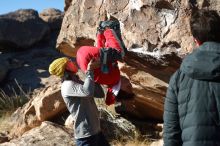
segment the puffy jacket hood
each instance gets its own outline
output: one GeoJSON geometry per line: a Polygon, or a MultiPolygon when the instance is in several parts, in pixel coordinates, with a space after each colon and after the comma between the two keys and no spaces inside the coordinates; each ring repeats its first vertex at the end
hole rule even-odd
{"type": "Polygon", "coordinates": [[[213,80],[220,79],[220,43],[212,42],[206,42],[198,48],[192,53],[185,58],[182,63],[180,69],[182,71],[188,76],[194,79],[205,80],[213,80]]]}

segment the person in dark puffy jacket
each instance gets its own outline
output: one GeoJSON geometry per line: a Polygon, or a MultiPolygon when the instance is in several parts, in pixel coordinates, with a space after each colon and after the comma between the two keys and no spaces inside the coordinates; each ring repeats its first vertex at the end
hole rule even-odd
{"type": "Polygon", "coordinates": [[[165,99],[164,112],[164,135],[163,133],[164,146],[220,146],[220,17],[216,11],[198,10],[192,14],[190,21],[191,32],[198,47],[184,59],[179,70],[177,70],[171,78],[165,99]]]}

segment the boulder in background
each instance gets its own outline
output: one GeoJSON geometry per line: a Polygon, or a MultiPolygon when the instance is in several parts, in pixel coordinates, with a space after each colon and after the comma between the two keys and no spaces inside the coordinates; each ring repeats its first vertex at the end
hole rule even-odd
{"type": "Polygon", "coordinates": [[[15,49],[28,48],[41,41],[49,31],[49,27],[48,26],[43,20],[39,18],[38,13],[37,11],[30,9],[22,9],[2,15],[0,15],[0,50],[3,51],[7,51],[7,49],[15,49]]]}
{"type": "Polygon", "coordinates": [[[40,14],[39,12],[39,17],[45,21],[45,22],[49,24],[51,31],[58,30],[58,31],[60,30],[64,14],[63,13],[63,12],[57,9],[53,8],[51,8],[43,10],[40,14]]]}

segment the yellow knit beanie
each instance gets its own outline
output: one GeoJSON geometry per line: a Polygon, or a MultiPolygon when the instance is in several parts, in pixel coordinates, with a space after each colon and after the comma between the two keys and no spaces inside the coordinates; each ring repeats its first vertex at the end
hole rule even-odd
{"type": "Polygon", "coordinates": [[[49,72],[51,75],[55,75],[61,77],[64,75],[65,67],[66,67],[66,63],[67,63],[69,59],[66,57],[61,57],[63,58],[59,58],[55,60],[50,64],[49,68],[49,72]]]}

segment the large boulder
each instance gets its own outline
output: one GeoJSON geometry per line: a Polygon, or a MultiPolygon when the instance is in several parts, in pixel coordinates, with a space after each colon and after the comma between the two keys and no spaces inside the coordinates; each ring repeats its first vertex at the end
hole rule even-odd
{"type": "Polygon", "coordinates": [[[121,24],[122,35],[126,45],[129,48],[142,48],[146,52],[148,51],[159,50],[166,53],[172,52],[176,52],[181,55],[192,51],[194,44],[189,28],[188,20],[191,14],[191,7],[206,8],[213,10],[219,10],[220,5],[220,1],[194,0],[180,0],[176,1],[170,0],[121,0],[120,1],[114,0],[87,0],[83,1],[77,0],[65,0],[65,15],[60,34],[57,43],[58,49],[62,51],[72,49],[78,49],[75,44],[77,43],[78,38],[89,39],[95,40],[96,28],[101,20],[105,20],[107,18],[113,18],[119,20],[121,24]]]}
{"type": "Polygon", "coordinates": [[[120,104],[116,105],[116,111],[120,113],[127,114],[137,117],[140,119],[152,119],[162,121],[163,117],[163,109],[164,99],[168,85],[169,79],[173,72],[178,68],[180,63],[181,63],[181,59],[174,54],[168,55],[164,55],[160,60],[147,55],[140,59],[135,53],[129,52],[125,58],[125,63],[119,63],[120,70],[123,77],[122,80],[122,85],[121,89],[129,93],[134,93],[134,97],[129,99],[125,97],[120,100],[120,104]]]}
{"type": "Polygon", "coordinates": [[[67,109],[60,92],[60,84],[56,83],[55,85],[48,87],[45,88],[38,96],[34,97],[27,103],[21,108],[20,108],[12,115],[11,120],[14,124],[12,125],[14,125],[10,133],[12,137],[21,135],[25,132],[33,128],[38,126],[44,121],[49,120],[66,111],[67,109]]]}
{"type": "Polygon", "coordinates": [[[192,1],[186,1],[189,2],[185,4],[190,4],[201,9],[204,8],[208,8],[214,10],[219,10],[220,5],[220,1],[216,1],[204,0],[192,0],[194,1],[190,0],[192,1]]]}
{"type": "Polygon", "coordinates": [[[48,33],[49,29],[48,25],[41,19],[39,18],[38,13],[37,11],[30,9],[22,9],[2,15],[0,15],[0,50],[12,49],[21,48],[28,48],[42,40],[47,33],[48,33]]]}
{"type": "Polygon", "coordinates": [[[189,15],[188,10],[184,1],[156,0],[149,1],[143,0],[131,1],[133,0],[123,0],[119,1],[113,0],[108,0],[104,1],[100,0],[88,0],[82,1],[76,0],[68,1],[66,0],[67,8],[63,22],[61,31],[58,39],[57,44],[58,49],[62,51],[70,48],[73,49],[77,49],[75,46],[78,38],[90,39],[95,40],[96,28],[99,22],[107,17],[116,19],[120,21],[121,25],[122,35],[126,45],[129,48],[144,48],[145,51],[152,51],[156,48],[162,51],[169,52],[169,50],[177,52],[177,49],[181,49],[182,52],[187,52],[192,49],[193,41],[192,37],[190,35],[187,23],[189,15]],[[63,45],[64,43],[70,44],[72,45],[63,45]]]}
{"type": "Polygon", "coordinates": [[[65,3],[68,3],[61,29],[57,42],[57,48],[66,55],[74,57],[79,47],[83,45],[93,45],[96,37],[96,28],[98,25],[99,21],[106,19],[106,17],[119,20],[121,24],[122,36],[125,43],[128,49],[128,52],[125,58],[125,63],[120,66],[121,73],[129,82],[127,92],[132,91],[134,94],[134,98],[129,100],[122,100],[121,103],[122,111],[133,115],[139,118],[144,119],[151,118],[162,121],[164,99],[170,76],[174,73],[181,63],[181,58],[171,52],[181,55],[192,50],[193,45],[188,26],[188,19],[190,15],[190,7],[186,4],[184,0],[180,1],[153,0],[151,1],[140,0],[136,1],[126,0],[119,1],[113,0],[100,1],[88,0],[83,1],[73,0],[65,3]],[[147,55],[148,54],[154,55],[154,57],[147,55]]]}
{"type": "Polygon", "coordinates": [[[129,51],[121,68],[121,74],[127,78],[130,82],[130,89],[128,89],[134,93],[134,98],[130,100],[125,100],[121,101],[121,106],[120,110],[125,111],[140,118],[151,118],[159,120],[162,120],[163,110],[163,102],[170,77],[180,65],[181,59],[170,52],[173,52],[182,57],[193,50],[194,46],[193,38],[191,35],[189,27],[189,20],[193,7],[202,8],[207,8],[213,10],[218,10],[220,7],[220,2],[215,1],[199,0],[190,1],[182,0],[175,1],[171,0],[123,0],[119,1],[115,0],[87,0],[83,1],[77,0],[66,0],[65,13],[60,33],[57,42],[57,47],[60,51],[69,56],[75,56],[76,53],[79,47],[83,45],[94,45],[96,34],[96,28],[101,20],[112,19],[116,19],[120,21],[123,40],[129,51]],[[155,56],[153,57],[149,56],[148,54],[155,56]]]}
{"type": "Polygon", "coordinates": [[[45,21],[45,22],[49,24],[51,31],[58,30],[60,30],[64,14],[63,12],[58,9],[52,8],[48,8],[50,9],[46,9],[42,11],[39,15],[39,17],[45,21]]]}
{"type": "Polygon", "coordinates": [[[12,140],[9,142],[4,143],[0,144],[2,146],[53,146],[57,145],[68,146],[73,146],[75,145],[73,139],[73,134],[72,130],[65,129],[65,128],[59,125],[46,121],[39,126],[25,133],[20,137],[12,140]]]}

